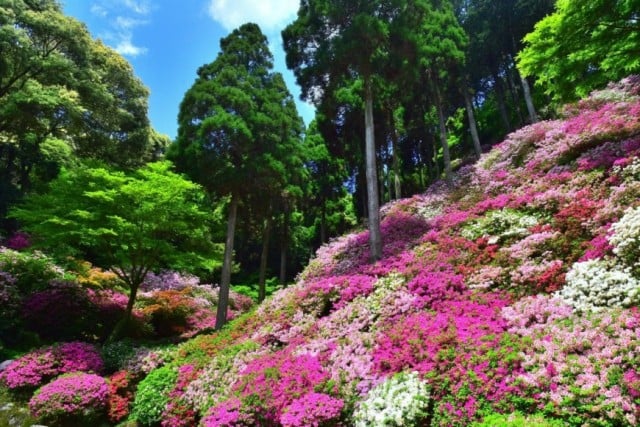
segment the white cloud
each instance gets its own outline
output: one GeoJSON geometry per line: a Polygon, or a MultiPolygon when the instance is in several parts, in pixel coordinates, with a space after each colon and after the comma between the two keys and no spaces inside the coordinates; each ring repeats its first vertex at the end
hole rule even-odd
{"type": "Polygon", "coordinates": [[[117,52],[124,56],[135,57],[147,52],[147,48],[141,46],[137,46],[133,41],[135,28],[149,23],[148,19],[152,9],[150,0],[96,0],[91,7],[91,12],[98,17],[102,18],[107,28],[103,32],[103,38],[107,44],[114,48],[117,52]]]}
{"type": "Polygon", "coordinates": [[[134,0],[123,0],[123,4],[132,11],[138,14],[143,15],[147,15],[151,12],[151,7],[149,1],[143,0],[138,1],[134,0]]]}
{"type": "Polygon", "coordinates": [[[270,33],[278,31],[295,18],[297,12],[299,7],[299,0],[263,0],[259,1],[251,0],[210,0],[208,10],[211,17],[225,28],[230,31],[247,22],[253,22],[258,24],[265,33],[270,33]]]}
{"type": "Polygon", "coordinates": [[[132,42],[130,38],[122,38],[119,42],[114,48],[119,54],[127,56],[136,57],[147,52],[147,48],[135,46],[132,42]]]}

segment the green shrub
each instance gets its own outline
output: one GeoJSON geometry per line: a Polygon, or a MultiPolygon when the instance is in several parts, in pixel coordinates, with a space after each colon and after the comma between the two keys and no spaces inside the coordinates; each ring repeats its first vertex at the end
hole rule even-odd
{"type": "Polygon", "coordinates": [[[106,342],[102,349],[101,354],[104,362],[105,370],[108,372],[115,372],[124,368],[125,363],[135,356],[136,352],[136,348],[130,340],[122,340],[124,341],[106,342]]]}
{"type": "Polygon", "coordinates": [[[153,371],[138,385],[133,405],[132,418],[136,420],[143,425],[152,425],[161,421],[161,417],[164,409],[168,401],[168,394],[173,388],[177,379],[177,369],[169,367],[162,367],[153,371]]]}
{"type": "Polygon", "coordinates": [[[545,419],[542,415],[537,414],[531,415],[527,415],[516,412],[511,414],[501,414],[493,413],[485,416],[482,422],[473,423],[472,427],[563,427],[564,425],[561,421],[545,419]]]}
{"type": "Polygon", "coordinates": [[[0,270],[8,273],[16,279],[16,286],[23,296],[37,290],[42,290],[46,288],[50,280],[64,278],[64,271],[54,263],[52,259],[40,252],[36,251],[32,253],[15,251],[10,249],[0,248],[0,270]]]}

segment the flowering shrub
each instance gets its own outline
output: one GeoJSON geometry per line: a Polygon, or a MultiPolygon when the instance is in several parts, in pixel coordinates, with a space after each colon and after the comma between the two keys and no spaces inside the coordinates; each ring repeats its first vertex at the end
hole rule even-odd
{"type": "Polygon", "coordinates": [[[192,365],[188,365],[179,366],[175,387],[168,393],[168,402],[162,415],[161,427],[187,427],[195,424],[196,411],[190,406],[184,397],[185,390],[189,383],[195,380],[199,375],[199,371],[192,365]]]}
{"type": "Polygon", "coordinates": [[[622,218],[618,222],[613,224],[611,228],[614,233],[609,237],[609,241],[613,248],[613,252],[625,262],[629,266],[640,271],[640,206],[635,208],[628,208],[622,218]]]}
{"type": "Polygon", "coordinates": [[[462,236],[472,240],[487,236],[489,237],[489,243],[507,240],[518,237],[523,237],[529,234],[529,229],[537,224],[538,220],[536,217],[512,210],[508,209],[489,211],[485,216],[476,220],[472,221],[465,225],[461,232],[462,236]]]}
{"type": "Polygon", "coordinates": [[[111,422],[116,423],[124,419],[129,413],[130,407],[134,394],[134,385],[132,382],[132,376],[126,371],[118,371],[109,378],[108,385],[109,392],[108,399],[108,417],[111,422]]]}
{"type": "Polygon", "coordinates": [[[573,307],[578,311],[600,311],[608,307],[627,307],[637,302],[640,290],[640,282],[631,275],[629,269],[621,269],[605,261],[597,260],[588,261],[575,263],[567,273],[566,278],[567,282],[566,286],[554,294],[573,307]]]}
{"type": "Polygon", "coordinates": [[[285,409],[280,421],[284,427],[318,427],[334,425],[340,416],[341,411],[344,405],[343,401],[322,393],[311,392],[295,400],[285,409]]]}
{"type": "Polygon", "coordinates": [[[73,342],[49,347],[42,348],[29,353],[14,361],[0,375],[0,380],[10,389],[34,388],[61,374],[79,371],[99,373],[103,371],[103,363],[99,353],[93,345],[80,342],[73,342]]]}
{"type": "Polygon", "coordinates": [[[103,416],[107,407],[108,391],[107,383],[104,378],[94,374],[80,373],[72,373],[60,377],[37,390],[29,402],[29,407],[33,415],[45,422],[65,424],[71,421],[77,423],[76,425],[86,425],[90,424],[103,416]]]}
{"type": "Polygon", "coordinates": [[[510,331],[529,340],[530,344],[523,349],[524,357],[522,364],[525,371],[516,377],[516,384],[525,393],[535,397],[537,404],[549,416],[566,420],[572,419],[571,425],[637,425],[637,408],[633,392],[622,374],[636,368],[640,351],[640,319],[636,313],[631,313],[627,310],[605,311],[579,316],[573,313],[571,309],[556,298],[542,297],[530,297],[502,311],[508,322],[510,331]]]}
{"type": "Polygon", "coordinates": [[[243,405],[239,399],[235,398],[231,398],[223,402],[212,408],[209,414],[203,418],[200,424],[203,427],[248,427],[256,425],[255,420],[243,405]]]}
{"type": "Polygon", "coordinates": [[[15,250],[21,250],[27,248],[32,245],[28,234],[21,232],[16,232],[6,240],[5,245],[7,248],[15,250]]]}
{"type": "Polygon", "coordinates": [[[24,252],[20,252],[6,248],[0,246],[0,270],[11,274],[16,280],[16,285],[23,296],[35,290],[41,290],[45,288],[50,280],[63,278],[65,272],[54,263],[51,259],[40,252],[36,251],[32,253],[24,252]]]}
{"type": "Polygon", "coordinates": [[[179,291],[185,288],[195,286],[199,284],[199,279],[195,276],[187,274],[183,274],[175,271],[166,270],[159,273],[149,272],[140,287],[140,291],[146,292],[151,291],[159,291],[174,290],[179,291]]]}
{"type": "Polygon", "coordinates": [[[293,400],[299,397],[309,390],[323,385],[329,379],[329,375],[320,364],[317,358],[309,355],[291,356],[282,351],[263,356],[250,361],[241,373],[240,381],[234,387],[239,393],[242,400],[251,401],[251,408],[255,416],[268,422],[277,422],[280,418],[285,407],[289,406],[293,400]]]}
{"type": "Polygon", "coordinates": [[[24,302],[22,309],[23,317],[28,328],[37,333],[44,339],[50,341],[59,341],[80,339],[98,332],[96,327],[98,323],[95,308],[86,291],[74,282],[52,280],[47,289],[31,294],[24,302]]]}
{"type": "Polygon", "coordinates": [[[353,415],[353,421],[357,427],[367,427],[372,425],[381,426],[401,426],[405,425],[418,426],[426,419],[430,395],[427,383],[420,379],[417,372],[399,373],[389,378],[371,390],[363,401],[361,401],[353,415]]]}

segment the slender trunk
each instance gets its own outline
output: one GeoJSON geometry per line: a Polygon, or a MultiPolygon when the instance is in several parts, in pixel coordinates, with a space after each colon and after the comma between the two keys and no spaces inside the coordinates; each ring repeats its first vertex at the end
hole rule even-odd
{"type": "Polygon", "coordinates": [[[538,123],[538,118],[533,101],[531,94],[530,86],[526,78],[520,74],[520,78],[527,107],[530,121],[532,123],[538,123]]]}
{"type": "Polygon", "coordinates": [[[436,99],[436,104],[438,116],[439,124],[439,132],[440,140],[443,152],[443,157],[445,172],[445,178],[447,182],[451,182],[452,178],[452,173],[450,153],[448,144],[446,126],[443,108],[443,102],[441,98],[440,93],[437,80],[434,84],[436,99]]]}
{"type": "Polygon", "coordinates": [[[327,240],[326,235],[326,201],[323,201],[322,204],[321,212],[320,225],[320,243],[322,244],[326,243],[327,240]]]}
{"type": "Polygon", "coordinates": [[[121,338],[122,338],[123,334],[129,327],[131,325],[133,308],[136,300],[138,290],[141,282],[136,284],[129,284],[129,295],[123,318],[119,321],[117,323],[107,339],[107,342],[114,342],[121,338]]]}
{"type": "Polygon", "coordinates": [[[463,88],[463,92],[467,114],[469,122],[470,133],[471,133],[474,149],[477,158],[480,158],[482,151],[475,116],[470,94],[467,88],[463,88]]]}
{"type": "MultiPolygon", "coordinates": [[[[511,70],[507,70],[506,74],[508,81],[508,87],[512,95],[513,102],[516,112],[518,116],[520,126],[524,121],[524,119],[520,105],[520,101],[518,91],[518,87],[517,87],[513,78],[513,74],[511,70]]],[[[512,68],[515,69],[515,66],[512,68]]]]}
{"type": "Polygon", "coordinates": [[[237,217],[238,199],[238,195],[232,194],[229,208],[227,226],[227,231],[224,254],[220,286],[215,328],[219,331],[227,322],[227,312],[229,300],[230,281],[233,257],[235,226],[237,217]]]}
{"type": "MultiPolygon", "coordinates": [[[[280,252],[280,273],[279,282],[282,287],[286,286],[287,263],[287,249],[286,238],[284,238],[281,243],[280,252]]],[[[286,236],[286,230],[285,233],[286,236]]]]}
{"type": "Polygon", "coordinates": [[[401,197],[400,165],[400,160],[398,151],[399,147],[399,138],[397,129],[394,118],[392,113],[390,113],[390,119],[392,128],[391,132],[392,146],[392,159],[393,181],[392,185],[389,185],[393,187],[395,199],[400,199],[401,197]]]}
{"type": "Polygon", "coordinates": [[[504,89],[502,85],[502,79],[498,76],[497,72],[494,72],[493,75],[495,85],[496,95],[496,99],[498,106],[499,111],[504,125],[507,132],[511,132],[512,128],[508,113],[506,108],[504,96],[504,89]]]}
{"type": "Polygon", "coordinates": [[[377,182],[376,156],[373,113],[373,97],[370,77],[365,77],[365,140],[366,170],[368,210],[369,238],[370,248],[370,257],[372,262],[379,260],[382,255],[382,244],[380,228],[379,206],[377,182]]]}
{"type": "Polygon", "coordinates": [[[264,222],[262,245],[262,249],[260,261],[259,274],[259,290],[258,301],[261,302],[265,300],[266,294],[266,272],[268,253],[272,222],[272,217],[271,219],[270,213],[268,217],[264,222]]]}

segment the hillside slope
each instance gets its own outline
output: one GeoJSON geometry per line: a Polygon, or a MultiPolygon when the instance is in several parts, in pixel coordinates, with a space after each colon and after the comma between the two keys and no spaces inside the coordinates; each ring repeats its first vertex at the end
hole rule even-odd
{"type": "MultiPolygon", "coordinates": [[[[383,426],[551,425],[596,426],[637,425],[640,419],[640,246],[640,77],[631,77],[565,109],[563,119],[538,123],[517,131],[474,164],[457,172],[452,188],[438,182],[425,193],[383,207],[384,259],[372,265],[368,261],[367,232],[353,232],[322,247],[294,286],[280,291],[252,312],[236,319],[220,334],[201,335],[153,358],[154,370],[137,386],[131,416],[143,424],[225,426],[333,426],[338,425],[383,426]]],[[[121,394],[124,407],[132,394],[121,394]]]]}
{"type": "Polygon", "coordinates": [[[348,234],[321,248],[295,285],[278,293],[250,316],[235,322],[222,339],[227,347],[206,345],[210,338],[204,336],[184,346],[174,365],[191,363],[199,345],[214,358],[202,365],[203,372],[177,395],[204,417],[203,425],[334,425],[341,420],[348,425],[468,425],[487,416],[487,425],[502,418],[494,413],[537,413],[539,425],[557,420],[563,425],[637,425],[640,393],[640,315],[637,309],[640,286],[640,80],[633,76],[565,109],[565,119],[539,123],[517,131],[474,165],[457,172],[453,189],[438,183],[425,193],[383,208],[384,259],[371,266],[367,261],[367,232],[348,234]]]}

